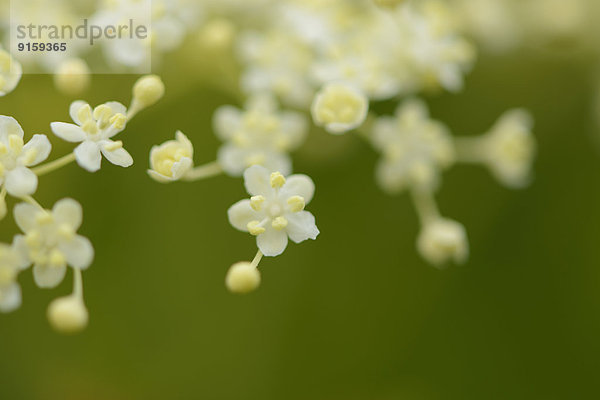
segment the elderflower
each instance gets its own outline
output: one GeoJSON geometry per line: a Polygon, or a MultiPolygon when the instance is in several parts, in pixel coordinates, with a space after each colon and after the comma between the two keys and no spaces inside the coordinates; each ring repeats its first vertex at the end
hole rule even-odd
{"type": "Polygon", "coordinates": [[[122,141],[112,141],[111,138],[124,130],[127,122],[127,108],[120,103],[116,102],[109,102],[99,105],[93,111],[89,104],[83,101],[74,101],[70,107],[70,115],[75,124],[60,122],[51,122],[51,129],[57,136],[69,142],[81,143],[75,148],[74,153],[77,163],[83,168],[91,172],[100,170],[102,155],[113,164],[124,167],[129,167],[134,163],[131,156],[123,147],[122,141]]]}
{"type": "Polygon", "coordinates": [[[314,193],[314,183],[307,175],[292,175],[286,178],[279,172],[270,173],[266,168],[259,166],[253,166],[244,171],[244,181],[247,192],[253,197],[238,202],[229,208],[228,212],[229,222],[237,229],[251,234],[257,237],[257,246],[264,256],[277,256],[285,250],[288,242],[288,236],[294,243],[299,243],[308,239],[315,239],[319,233],[314,216],[309,212],[304,210],[305,205],[311,201],[314,193]]]}
{"type": "Polygon", "coordinates": [[[35,134],[28,143],[24,144],[24,134],[23,130],[19,124],[14,118],[6,116],[0,116],[0,183],[2,183],[9,194],[16,197],[22,197],[33,194],[36,191],[38,183],[38,178],[28,167],[39,164],[47,158],[51,150],[51,145],[46,135],[35,134]]]}
{"type": "Polygon", "coordinates": [[[311,109],[313,119],[318,126],[324,126],[327,131],[333,134],[341,134],[356,128],[361,125],[365,120],[367,115],[369,103],[365,95],[360,91],[351,86],[344,83],[335,82],[325,85],[315,96],[311,109]]]}
{"type": "Polygon", "coordinates": [[[226,143],[219,149],[218,156],[219,163],[225,172],[232,176],[241,176],[245,169],[253,165],[261,165],[271,170],[278,170],[286,174],[291,173],[292,165],[288,152],[293,151],[301,145],[307,133],[308,125],[304,116],[300,113],[289,111],[279,111],[274,97],[267,95],[258,95],[250,98],[247,102],[244,111],[228,105],[221,107],[214,114],[213,123],[214,129],[218,137],[226,143]]]}
{"type": "Polygon", "coordinates": [[[524,186],[531,180],[531,168],[536,148],[536,144],[532,132],[533,120],[530,114],[525,110],[517,109],[505,113],[484,137],[483,150],[485,154],[485,161],[497,179],[507,186],[516,188],[524,186]]]}
{"type": "Polygon", "coordinates": [[[92,261],[94,254],[93,246],[88,239],[75,233],[82,223],[82,210],[80,204],[74,200],[66,198],[59,201],[55,204],[52,210],[46,210],[30,203],[21,203],[15,206],[14,215],[16,223],[26,235],[18,235],[16,240],[23,242],[27,256],[34,264],[33,271],[35,281],[38,286],[44,288],[56,287],[64,279],[67,264],[78,269],[87,269],[92,261]]]}
{"type": "Polygon", "coordinates": [[[460,265],[466,261],[469,252],[468,243],[464,226],[456,221],[440,217],[426,222],[417,240],[417,247],[419,252],[427,261],[436,266],[441,267],[445,262],[452,261],[460,265]]]}
{"type": "Polygon", "coordinates": [[[4,49],[0,48],[0,97],[4,96],[14,90],[18,84],[22,76],[22,65],[17,61],[4,49]]]}
{"type": "Polygon", "coordinates": [[[10,312],[18,308],[21,304],[21,289],[17,281],[17,276],[19,272],[29,265],[26,259],[21,252],[16,249],[16,241],[11,245],[0,243],[0,312],[10,312]]]}
{"type": "Polygon", "coordinates": [[[409,187],[415,187],[433,189],[438,184],[440,173],[443,169],[448,168],[454,161],[455,156],[451,135],[445,126],[438,122],[430,119],[426,104],[419,100],[411,99],[396,108],[395,117],[380,117],[374,122],[371,139],[375,147],[383,153],[376,171],[377,180],[383,189],[391,193],[397,193],[409,187]]]}
{"type": "Polygon", "coordinates": [[[64,61],[59,65],[54,75],[54,85],[62,92],[69,95],[77,95],[86,89],[90,83],[90,69],[83,59],[76,58],[72,58],[64,61]]]}
{"type": "Polygon", "coordinates": [[[153,146],[150,153],[150,161],[151,169],[147,170],[150,177],[161,183],[165,183],[175,181],[180,179],[193,168],[193,145],[182,131],[176,131],[176,140],[169,140],[159,146],[153,146]]]}
{"type": "Polygon", "coordinates": [[[84,329],[87,325],[89,319],[89,315],[82,298],[76,294],[72,294],[67,296],[55,299],[49,306],[47,312],[47,316],[50,323],[55,330],[66,334],[76,333],[84,329]]]}

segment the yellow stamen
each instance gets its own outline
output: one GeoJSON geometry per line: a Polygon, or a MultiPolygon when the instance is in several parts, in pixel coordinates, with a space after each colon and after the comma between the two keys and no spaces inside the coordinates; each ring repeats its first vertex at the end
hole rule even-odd
{"type": "Polygon", "coordinates": [[[265,228],[264,228],[260,226],[260,222],[255,220],[256,221],[251,221],[247,224],[247,228],[250,234],[254,235],[255,236],[259,235],[265,232],[265,228]]]}
{"type": "Polygon", "coordinates": [[[13,134],[11,134],[8,139],[9,139],[9,146],[12,151],[17,154],[20,154],[22,151],[24,143],[22,138],[20,136],[13,134]]]}
{"type": "Polygon", "coordinates": [[[273,172],[270,177],[270,183],[273,188],[278,188],[282,187],[285,183],[286,181],[284,176],[279,172],[273,172]]]}
{"type": "Polygon", "coordinates": [[[119,140],[120,141],[115,141],[108,144],[104,147],[106,151],[113,151],[119,149],[123,147],[123,142],[119,140]]]}
{"type": "Polygon", "coordinates": [[[256,211],[260,211],[262,204],[265,200],[265,197],[261,195],[259,195],[251,197],[250,202],[251,207],[256,211]]]}
{"type": "Polygon", "coordinates": [[[277,230],[281,230],[287,227],[288,223],[287,219],[282,216],[279,216],[272,221],[272,227],[277,230]]]}
{"type": "Polygon", "coordinates": [[[305,206],[305,201],[303,197],[302,196],[294,195],[296,196],[292,196],[287,199],[287,203],[290,207],[291,212],[298,212],[303,210],[305,206]]]}
{"type": "Polygon", "coordinates": [[[77,116],[81,124],[84,124],[92,119],[92,110],[89,104],[86,104],[79,108],[77,112],[77,116]]]}

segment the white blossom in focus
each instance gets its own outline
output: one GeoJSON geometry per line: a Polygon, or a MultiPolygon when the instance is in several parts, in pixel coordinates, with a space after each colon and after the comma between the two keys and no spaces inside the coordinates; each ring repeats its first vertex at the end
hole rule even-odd
{"type": "Polygon", "coordinates": [[[153,146],[150,153],[150,163],[151,169],[147,170],[150,177],[161,183],[165,183],[178,180],[185,176],[185,174],[191,170],[193,166],[193,145],[186,136],[180,131],[176,131],[176,140],[170,140],[158,146],[153,146]]]}
{"type": "Polygon", "coordinates": [[[425,223],[417,239],[417,248],[422,257],[435,266],[441,267],[446,263],[451,261],[457,264],[462,264],[468,259],[469,249],[466,233],[464,226],[456,221],[444,218],[438,218],[425,223]]]}
{"type": "Polygon", "coordinates": [[[373,125],[371,138],[374,145],[382,154],[376,170],[376,179],[383,189],[391,193],[396,193],[411,187],[434,190],[440,179],[440,172],[452,165],[455,159],[455,151],[450,133],[444,125],[430,118],[426,104],[420,100],[410,99],[398,107],[394,117],[385,116],[377,118],[373,125]]]}
{"type": "Polygon", "coordinates": [[[527,111],[520,109],[507,111],[483,138],[483,144],[484,160],[498,180],[507,186],[517,188],[527,185],[531,179],[531,169],[536,151],[536,142],[532,133],[533,119],[527,111]]]}
{"type": "Polygon", "coordinates": [[[134,163],[131,156],[123,147],[122,141],[112,141],[111,138],[124,130],[127,122],[127,108],[120,103],[116,102],[108,102],[98,106],[94,110],[84,101],[74,101],[70,107],[70,115],[75,124],[60,122],[51,122],[51,129],[57,136],[69,142],[80,142],[74,151],[77,162],[81,167],[91,172],[100,170],[102,155],[113,164],[124,167],[129,167],[134,163]]]}
{"type": "Polygon", "coordinates": [[[271,173],[266,168],[259,166],[253,166],[244,171],[244,179],[246,190],[252,197],[248,199],[239,201],[229,208],[228,212],[229,222],[237,229],[251,234],[257,237],[257,245],[260,251],[266,256],[277,256],[285,250],[289,239],[296,243],[309,239],[315,239],[319,233],[314,216],[309,212],[304,210],[305,205],[311,201],[314,194],[314,183],[307,175],[291,175],[286,179],[278,172],[271,173]]]}
{"type": "Polygon", "coordinates": [[[14,118],[6,116],[0,116],[0,183],[3,184],[9,194],[16,197],[22,197],[33,194],[37,190],[38,178],[28,167],[37,165],[46,159],[50,153],[51,149],[51,145],[48,139],[45,135],[36,134],[25,144],[23,139],[24,133],[20,125],[14,118]]]}
{"type": "Polygon", "coordinates": [[[22,65],[17,61],[6,51],[0,48],[0,97],[4,96],[14,90],[18,84],[22,76],[22,65]]]}
{"type": "Polygon", "coordinates": [[[335,134],[342,134],[358,127],[364,122],[367,116],[369,104],[367,97],[360,91],[349,85],[342,83],[331,83],[324,86],[316,95],[311,108],[311,112],[315,123],[319,126],[323,126],[328,132],[335,134]]]}
{"type": "Polygon", "coordinates": [[[15,245],[11,245],[0,243],[0,312],[10,312],[18,308],[21,304],[21,289],[17,280],[17,274],[29,265],[26,257],[15,249],[15,245]]]}
{"type": "Polygon", "coordinates": [[[82,208],[76,200],[66,198],[59,201],[55,204],[52,210],[45,210],[28,203],[17,204],[14,209],[15,221],[24,234],[17,236],[15,240],[21,250],[34,265],[33,270],[34,280],[39,287],[50,288],[57,286],[64,279],[67,264],[79,269],[87,269],[93,260],[94,252],[92,245],[88,239],[75,233],[82,223],[82,208]]]}
{"type": "Polygon", "coordinates": [[[230,106],[223,106],[216,110],[213,119],[213,126],[217,136],[226,143],[218,150],[218,162],[226,173],[232,176],[241,176],[245,169],[253,165],[261,165],[270,170],[276,170],[286,174],[292,172],[292,163],[288,153],[299,147],[303,142],[307,134],[308,124],[305,117],[300,113],[289,111],[280,111],[274,98],[268,95],[257,95],[248,100],[243,110],[230,106]]]}

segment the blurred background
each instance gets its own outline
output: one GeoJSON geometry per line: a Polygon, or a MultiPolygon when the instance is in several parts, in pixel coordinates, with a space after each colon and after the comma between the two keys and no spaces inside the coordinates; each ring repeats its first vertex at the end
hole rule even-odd
{"type": "MultiPolygon", "coordinates": [[[[508,53],[482,52],[463,93],[427,96],[434,117],[446,123],[457,136],[484,133],[503,110],[517,106],[527,107],[535,115],[539,155],[535,164],[535,182],[525,190],[512,191],[497,184],[482,167],[459,166],[446,173],[438,198],[443,214],[463,222],[468,232],[472,256],[466,265],[439,271],[422,261],[414,247],[419,224],[408,196],[388,197],[376,187],[373,177],[377,156],[358,135],[334,137],[316,129],[294,157],[295,170],[309,174],[317,183],[316,197],[309,207],[322,233],[317,240],[290,246],[282,256],[262,260],[262,288],[247,296],[232,295],[223,287],[225,273],[233,262],[251,259],[255,252],[254,240],[230,227],[225,212],[230,205],[246,196],[241,180],[222,176],[195,183],[157,184],[146,175],[149,149],[181,130],[195,143],[195,163],[214,161],[219,143],[211,129],[211,114],[219,105],[239,103],[206,79],[188,79],[187,71],[202,66],[183,52],[161,70],[168,92],[163,100],[134,119],[120,138],[136,162],[127,170],[104,162],[101,172],[91,174],[73,165],[41,178],[36,198],[47,208],[64,196],[76,198],[84,206],[84,222],[80,232],[91,239],[97,252],[93,266],[84,273],[85,298],[90,312],[89,329],[77,336],[62,336],[51,331],[44,314],[51,299],[71,292],[70,278],[55,290],[36,289],[29,271],[19,276],[25,298],[20,311],[0,316],[0,398],[41,400],[236,399],[392,400],[485,399],[599,399],[600,336],[600,185],[597,180],[600,162],[597,96],[599,66],[596,48],[567,41],[541,46],[525,45],[508,53]]],[[[57,94],[49,75],[26,75],[15,93],[0,99],[0,114],[15,116],[27,134],[44,133],[52,138],[54,159],[74,147],[53,137],[48,123],[67,120],[71,97],[57,94]]],[[[135,75],[94,76],[90,89],[82,96],[93,105],[113,99],[128,104],[135,75]]],[[[17,230],[11,215],[0,224],[0,239],[8,243],[17,230]]],[[[381,112],[392,112],[396,103],[375,104],[381,112]]]]}

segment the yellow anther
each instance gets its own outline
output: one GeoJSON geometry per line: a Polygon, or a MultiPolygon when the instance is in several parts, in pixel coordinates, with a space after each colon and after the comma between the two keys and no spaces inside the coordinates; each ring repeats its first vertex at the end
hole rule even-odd
{"type": "Polygon", "coordinates": [[[94,134],[98,133],[98,127],[95,121],[94,121],[90,119],[91,120],[89,120],[83,124],[82,128],[85,132],[90,134],[94,134]]]}
{"type": "Polygon", "coordinates": [[[36,218],[36,222],[40,225],[44,225],[49,224],[53,222],[53,217],[50,213],[46,212],[41,212],[37,214],[36,218]]]}
{"type": "Polygon", "coordinates": [[[281,230],[287,227],[288,223],[287,219],[282,216],[279,216],[272,221],[272,227],[277,230],[281,230]]]}
{"type": "Polygon", "coordinates": [[[31,247],[36,247],[40,242],[40,238],[41,236],[37,229],[26,234],[25,239],[26,244],[31,247]]]}
{"type": "Polygon", "coordinates": [[[97,106],[94,110],[93,115],[94,119],[98,121],[100,125],[101,128],[105,128],[109,123],[110,119],[111,118],[113,114],[113,110],[108,106],[104,104],[97,106]]]}
{"type": "Polygon", "coordinates": [[[3,143],[0,142],[0,155],[5,155],[8,151],[8,150],[7,146],[3,143]]]}
{"type": "Polygon", "coordinates": [[[110,120],[110,122],[116,129],[121,130],[125,127],[127,121],[127,117],[120,113],[116,113],[110,120]]]}
{"type": "Polygon", "coordinates": [[[247,228],[250,234],[254,235],[255,236],[259,235],[265,232],[265,227],[264,229],[261,225],[260,227],[260,222],[255,220],[256,221],[251,221],[247,224],[247,228]]]}
{"type": "Polygon", "coordinates": [[[294,212],[298,212],[303,210],[305,206],[305,200],[302,196],[294,195],[296,196],[292,196],[287,199],[287,203],[289,206],[291,211],[294,212]]]}
{"type": "Polygon", "coordinates": [[[9,146],[12,151],[17,154],[20,154],[23,148],[24,143],[22,138],[17,135],[13,134],[9,136],[9,146]]]}
{"type": "Polygon", "coordinates": [[[119,140],[118,140],[105,145],[104,149],[107,151],[113,151],[119,149],[123,147],[123,142],[119,140]]]}
{"type": "Polygon", "coordinates": [[[256,211],[260,211],[262,204],[265,200],[265,197],[261,195],[256,195],[258,196],[252,196],[250,200],[250,204],[252,208],[256,211]]]}
{"type": "Polygon", "coordinates": [[[73,238],[75,234],[74,230],[73,229],[70,225],[66,224],[61,224],[58,229],[58,234],[63,238],[67,240],[69,240],[73,238]]]}
{"type": "Polygon", "coordinates": [[[80,123],[84,124],[92,119],[92,110],[89,104],[86,104],[79,108],[77,112],[77,116],[80,122],[80,123]]]}
{"type": "Polygon", "coordinates": [[[26,153],[23,159],[24,164],[27,165],[28,165],[34,162],[38,154],[38,151],[35,149],[29,149],[26,153]]]}
{"type": "Polygon", "coordinates": [[[64,256],[62,252],[57,249],[53,249],[50,254],[49,259],[49,263],[51,266],[58,267],[63,266],[66,262],[65,256],[64,256]]]}
{"type": "Polygon", "coordinates": [[[275,188],[279,188],[283,186],[284,185],[286,181],[284,176],[279,172],[272,172],[270,176],[270,181],[271,187],[275,188]]]}

